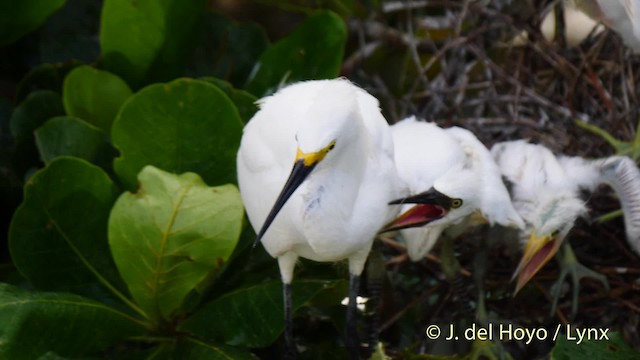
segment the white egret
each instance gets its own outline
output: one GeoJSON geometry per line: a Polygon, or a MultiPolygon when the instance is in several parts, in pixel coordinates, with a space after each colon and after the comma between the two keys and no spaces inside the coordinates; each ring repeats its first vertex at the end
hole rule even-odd
{"type": "Polygon", "coordinates": [[[502,181],[500,171],[487,148],[468,130],[457,127],[442,129],[435,124],[421,121],[411,117],[391,126],[395,150],[395,159],[400,178],[408,187],[411,196],[396,200],[391,204],[404,204],[402,214],[388,226],[387,230],[402,229],[401,234],[406,241],[408,254],[413,261],[419,261],[433,246],[444,230],[454,225],[466,226],[472,223],[485,222],[507,226],[524,227],[524,222],[512,206],[508,191],[502,181]]]}
{"type": "Polygon", "coordinates": [[[351,357],[358,358],[358,344],[355,320],[359,280],[374,238],[381,227],[393,218],[397,210],[386,205],[399,195],[397,173],[393,159],[393,145],[388,125],[380,111],[378,101],[366,92],[345,79],[300,82],[286,87],[260,101],[260,109],[245,127],[237,159],[237,166],[239,186],[250,222],[258,234],[256,243],[261,241],[268,253],[277,258],[283,283],[286,328],[285,337],[289,355],[295,354],[291,328],[291,282],[298,257],[324,262],[333,262],[348,259],[350,278],[349,302],[347,311],[346,344],[351,357]]]}
{"type": "MultiPolygon", "coordinates": [[[[588,160],[579,157],[557,156],[544,146],[531,144],[523,140],[496,143],[491,150],[494,157],[507,181],[512,183],[512,198],[516,209],[526,222],[526,229],[523,238],[526,242],[524,254],[514,275],[517,279],[516,292],[522,288],[557,252],[578,217],[586,215],[587,207],[579,195],[582,190],[592,191],[603,182],[610,185],[616,192],[620,200],[624,215],[627,239],[632,248],[640,255],[640,172],[633,160],[625,156],[614,156],[600,159],[588,160]]],[[[554,302],[552,308],[553,312],[557,303],[560,286],[568,273],[573,277],[573,293],[572,314],[577,312],[577,297],[579,290],[579,278],[586,276],[596,278],[606,284],[606,278],[602,275],[592,271],[578,263],[568,243],[563,246],[561,259],[562,273],[555,287],[554,302]]]]}
{"type": "Polygon", "coordinates": [[[640,2],[637,0],[574,0],[576,6],[581,10],[594,19],[601,21],[607,26],[620,34],[626,46],[630,47],[635,52],[640,52],[640,2]]]}
{"type": "MultiPolygon", "coordinates": [[[[470,131],[459,127],[441,128],[435,124],[418,120],[414,117],[410,117],[391,126],[394,143],[396,165],[401,179],[406,185],[411,196],[393,201],[392,204],[402,204],[403,213],[388,226],[386,230],[399,229],[407,245],[407,252],[411,260],[419,261],[431,250],[439,238],[444,235],[441,251],[441,267],[454,291],[460,299],[464,298],[459,275],[460,265],[454,254],[454,239],[469,226],[487,223],[520,228],[524,228],[524,222],[513,207],[508,191],[502,180],[500,172],[489,151],[470,131]]],[[[484,302],[484,275],[475,276],[478,292],[476,317],[484,326],[489,324],[484,302]]],[[[472,354],[476,356],[500,356],[504,350],[498,345],[473,347],[472,354]]],[[[474,264],[476,274],[484,274],[485,259],[478,255],[474,264]]],[[[480,253],[486,257],[486,242],[482,241],[480,253]]],[[[468,304],[461,301],[463,311],[469,311],[468,304]]]]}

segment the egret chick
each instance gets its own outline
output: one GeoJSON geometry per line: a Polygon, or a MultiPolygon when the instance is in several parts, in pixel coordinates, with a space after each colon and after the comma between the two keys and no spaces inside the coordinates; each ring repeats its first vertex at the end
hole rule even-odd
{"type": "Polygon", "coordinates": [[[411,117],[397,123],[391,127],[395,150],[395,160],[400,178],[408,187],[411,196],[393,201],[392,204],[403,204],[403,213],[388,226],[386,230],[400,230],[407,244],[408,254],[413,261],[420,261],[433,246],[444,230],[455,225],[465,226],[485,222],[507,226],[524,227],[524,222],[513,207],[508,192],[501,179],[500,171],[487,148],[468,130],[457,127],[443,129],[432,123],[424,122],[411,117]]]}
{"type": "Polygon", "coordinates": [[[380,111],[378,101],[366,92],[345,79],[300,82],[286,87],[260,101],[260,109],[245,127],[237,157],[237,166],[239,187],[250,222],[257,233],[256,243],[261,242],[270,255],[277,258],[283,283],[285,318],[285,337],[288,357],[295,353],[292,333],[291,286],[295,264],[299,257],[322,262],[333,262],[348,259],[350,278],[350,286],[346,328],[346,345],[351,357],[358,358],[358,344],[355,320],[359,280],[374,238],[381,227],[394,217],[396,208],[385,205],[398,196],[398,180],[393,158],[393,145],[388,125],[380,111]]]}
{"type": "MultiPolygon", "coordinates": [[[[487,148],[468,130],[457,127],[442,129],[435,124],[422,121],[410,117],[391,126],[394,143],[396,166],[402,181],[407,185],[410,196],[393,201],[392,204],[402,204],[403,213],[388,226],[387,230],[399,229],[407,245],[407,252],[411,260],[419,261],[431,250],[439,238],[444,235],[441,251],[441,267],[458,298],[463,299],[464,293],[459,275],[460,265],[454,254],[454,239],[470,226],[487,223],[520,228],[524,227],[524,222],[513,207],[508,191],[502,181],[500,171],[487,148]]],[[[488,325],[488,318],[484,302],[484,275],[475,277],[478,293],[476,317],[484,325],[488,325]]],[[[498,358],[504,353],[500,344],[472,348],[472,355],[498,358]]],[[[475,274],[484,274],[488,244],[483,241],[479,253],[474,264],[475,274]]],[[[470,311],[468,304],[461,300],[463,312],[470,311]]]]}
{"type": "MultiPolygon", "coordinates": [[[[523,140],[495,143],[491,151],[504,176],[512,185],[512,198],[516,209],[526,222],[526,228],[523,238],[526,242],[524,254],[514,275],[517,279],[516,292],[520,290],[559,250],[578,217],[587,215],[587,206],[580,196],[581,190],[592,191],[603,182],[610,185],[618,195],[623,209],[627,239],[632,248],[640,255],[640,172],[633,160],[625,156],[615,156],[593,160],[587,160],[579,157],[557,156],[544,146],[531,144],[523,140]]],[[[606,278],[602,275],[590,270],[578,263],[568,243],[562,247],[563,256],[561,259],[562,273],[555,287],[552,313],[558,301],[560,287],[566,275],[570,273],[573,281],[573,293],[572,314],[576,313],[579,288],[579,278],[586,276],[592,277],[606,283],[606,278]]]]}

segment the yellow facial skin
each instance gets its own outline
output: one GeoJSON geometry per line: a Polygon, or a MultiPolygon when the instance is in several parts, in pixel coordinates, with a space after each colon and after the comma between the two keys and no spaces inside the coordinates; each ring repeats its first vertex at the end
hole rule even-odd
{"type": "Polygon", "coordinates": [[[297,149],[296,158],[296,162],[303,159],[304,166],[308,167],[318,163],[323,160],[327,153],[335,147],[335,139],[327,146],[319,151],[310,153],[304,153],[299,149],[297,149]]]}

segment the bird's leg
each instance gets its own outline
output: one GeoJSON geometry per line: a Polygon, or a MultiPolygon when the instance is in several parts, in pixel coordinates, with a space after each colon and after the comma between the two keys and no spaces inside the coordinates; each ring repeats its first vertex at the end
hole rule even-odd
{"type": "Polygon", "coordinates": [[[359,275],[350,274],[349,299],[346,318],[345,329],[345,344],[348,352],[351,359],[359,359],[359,340],[357,330],[357,296],[359,291],[360,279],[359,275]]]}
{"type": "Polygon", "coordinates": [[[293,273],[298,256],[292,252],[288,252],[278,257],[278,262],[283,283],[284,324],[285,326],[284,332],[285,344],[284,358],[288,360],[297,359],[297,351],[293,336],[293,316],[291,283],[293,278],[293,273]]]}
{"type": "Polygon", "coordinates": [[[464,289],[464,280],[460,273],[460,264],[454,254],[455,238],[443,232],[443,242],[441,250],[441,267],[457,298],[463,315],[472,313],[467,301],[465,301],[466,297],[464,289]]]}
{"type": "Polygon", "coordinates": [[[297,358],[297,353],[293,337],[292,303],[291,284],[287,283],[283,283],[284,314],[285,318],[285,330],[284,328],[285,347],[284,358],[288,360],[292,360],[297,358]]]}
{"type": "Polygon", "coordinates": [[[575,317],[578,307],[578,298],[580,286],[580,279],[587,277],[592,278],[602,283],[608,291],[609,285],[606,276],[590,269],[579,263],[569,243],[564,243],[561,247],[556,257],[560,266],[560,274],[558,279],[551,288],[551,295],[553,299],[550,315],[552,317],[556,310],[558,301],[561,295],[562,286],[567,276],[570,276],[572,284],[572,299],[571,318],[575,317]]]}
{"type": "Polygon", "coordinates": [[[378,345],[380,328],[380,308],[382,287],[385,274],[384,259],[381,250],[380,242],[375,241],[370,252],[367,263],[367,282],[366,286],[369,299],[367,302],[367,310],[371,309],[368,313],[368,348],[365,358],[369,358],[378,345]]]}

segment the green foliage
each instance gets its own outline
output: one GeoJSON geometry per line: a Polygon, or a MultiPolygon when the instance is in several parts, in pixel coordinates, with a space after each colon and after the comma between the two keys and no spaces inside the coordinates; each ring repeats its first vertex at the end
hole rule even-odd
{"type": "Polygon", "coordinates": [[[75,295],[66,293],[32,292],[9,285],[0,283],[0,323],[2,327],[0,334],[0,356],[4,359],[34,359],[48,351],[52,351],[63,356],[75,356],[106,349],[115,341],[125,339],[131,336],[144,334],[145,330],[136,319],[127,314],[104,304],[75,295]],[[74,341],[68,341],[71,337],[74,341]]]}
{"type": "Polygon", "coordinates": [[[120,78],[108,72],[95,69],[88,66],[80,66],[73,69],[65,78],[63,88],[63,103],[67,114],[82,119],[106,132],[110,132],[112,123],[119,109],[124,102],[132,93],[128,85],[120,78]]]}
{"type": "Polygon", "coordinates": [[[49,118],[60,115],[64,115],[64,111],[60,95],[50,90],[34,91],[21,103],[15,109],[10,120],[11,131],[13,136],[18,141],[31,138],[34,130],[45,122],[49,118]]]}
{"type": "Polygon", "coordinates": [[[51,163],[55,158],[62,156],[72,156],[80,158],[103,167],[108,167],[113,157],[113,150],[107,140],[107,136],[104,131],[80,119],[68,116],[53,117],[35,131],[35,138],[41,159],[47,164],[51,163]]]}
{"type": "MultiPolygon", "coordinates": [[[[245,219],[236,181],[235,161],[243,127],[256,112],[258,97],[288,81],[337,76],[347,38],[343,19],[324,11],[305,19],[297,31],[271,46],[262,27],[253,22],[239,23],[206,10],[206,0],[105,0],[97,19],[95,2],[83,3],[76,0],[45,2],[30,0],[17,5],[0,5],[0,28],[7,29],[0,39],[0,47],[43,25],[40,48],[42,59],[64,63],[35,65],[16,86],[15,107],[10,117],[12,170],[24,179],[22,201],[13,214],[8,236],[12,264],[2,264],[2,269],[16,269],[1,279],[24,287],[0,283],[0,358],[23,359],[112,358],[133,359],[255,359],[250,349],[273,345],[284,329],[281,286],[275,261],[261,249],[251,249],[255,234],[245,219]],[[97,54],[89,32],[98,25],[101,54],[97,54]],[[67,57],[75,56],[86,64],[67,57]]],[[[344,281],[300,279],[293,284],[294,309],[299,310],[320,298],[336,305],[344,295],[344,281]]],[[[13,182],[0,172],[3,194],[13,182]]]]}
{"type": "Polygon", "coordinates": [[[122,77],[134,88],[138,88],[147,83],[159,81],[167,81],[180,75],[192,51],[196,33],[199,28],[206,0],[105,0],[101,16],[100,42],[104,68],[122,77]]]}
{"type": "Polygon", "coordinates": [[[205,15],[203,36],[190,65],[190,72],[197,76],[211,75],[228,81],[238,87],[244,84],[254,65],[263,51],[269,46],[269,41],[263,29],[255,23],[237,23],[219,14],[209,13],[205,15]]]}
{"type": "Polygon", "coordinates": [[[24,0],[20,1],[4,1],[0,2],[0,47],[12,43],[24,35],[34,30],[43,23],[46,19],[50,15],[65,4],[65,0],[24,0]]]}
{"type": "Polygon", "coordinates": [[[629,360],[638,359],[639,353],[629,346],[625,341],[621,334],[613,332],[607,334],[608,339],[600,339],[600,334],[598,331],[598,335],[590,339],[585,339],[579,343],[577,341],[577,334],[572,334],[572,340],[568,340],[566,336],[560,336],[551,353],[551,358],[555,360],[566,360],[587,358],[597,360],[629,360]]]}
{"type": "Polygon", "coordinates": [[[639,162],[640,160],[640,123],[639,121],[634,138],[630,141],[623,141],[615,138],[607,131],[596,126],[583,121],[577,120],[576,124],[580,127],[602,137],[609,145],[615,149],[617,155],[622,155],[631,157],[634,161],[639,162]]]}
{"type": "Polygon", "coordinates": [[[113,208],[109,223],[109,242],[116,263],[133,297],[153,323],[168,322],[176,313],[189,293],[208,278],[216,274],[229,258],[239,238],[243,211],[239,192],[235,186],[227,185],[210,188],[195,173],[185,173],[177,177],[147,165],[139,174],[139,188],[137,193],[123,193],[113,208]]]}
{"type": "Polygon", "coordinates": [[[106,173],[101,169],[82,160],[74,158],[58,158],[45,168],[36,173],[25,187],[24,200],[14,215],[9,234],[11,254],[15,264],[22,274],[29,279],[36,288],[46,290],[70,291],[99,298],[103,292],[95,294],[97,288],[112,288],[116,283],[118,288],[123,288],[115,266],[109,256],[105,256],[109,251],[106,232],[107,222],[111,208],[117,197],[118,190],[106,173]]]}
{"type": "MultiPolygon", "coordinates": [[[[284,314],[283,310],[282,285],[279,280],[252,286],[228,293],[213,301],[196,313],[181,326],[182,329],[204,338],[212,338],[221,339],[227,344],[251,347],[265,347],[274,341],[284,328],[283,318],[284,314]]],[[[336,286],[336,282],[318,281],[297,281],[292,283],[294,293],[293,306],[294,311],[306,304],[323,290],[336,286]]]]}
{"type": "Polygon", "coordinates": [[[135,189],[137,173],[146,165],[151,164],[164,170],[179,173],[190,171],[200,174],[208,184],[222,184],[235,181],[235,155],[239,145],[242,129],[242,124],[236,108],[226,95],[216,87],[206,82],[189,79],[178,79],[170,83],[150,85],[134,95],[123,106],[113,126],[112,135],[114,145],[122,154],[114,163],[115,171],[128,189],[135,189]]]}
{"type": "Polygon", "coordinates": [[[274,92],[282,84],[303,80],[330,78],[336,77],[339,73],[346,40],[346,27],[343,20],[332,12],[322,11],[310,17],[288,36],[268,48],[261,56],[256,64],[245,88],[248,91],[259,96],[274,92]]]}

